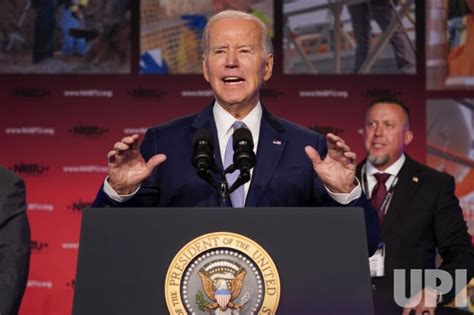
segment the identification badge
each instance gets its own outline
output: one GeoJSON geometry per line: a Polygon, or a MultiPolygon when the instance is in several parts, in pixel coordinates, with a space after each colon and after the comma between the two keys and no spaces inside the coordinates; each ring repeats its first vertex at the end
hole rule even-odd
{"type": "Polygon", "coordinates": [[[380,243],[376,252],[370,257],[369,256],[369,261],[370,273],[371,277],[383,277],[384,275],[384,271],[385,249],[385,245],[384,243],[380,243]]]}

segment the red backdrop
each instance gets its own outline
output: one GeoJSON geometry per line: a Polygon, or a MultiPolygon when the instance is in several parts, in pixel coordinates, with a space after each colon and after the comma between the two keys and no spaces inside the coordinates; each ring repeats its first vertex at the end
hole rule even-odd
{"type": "MultiPolygon", "coordinates": [[[[32,231],[32,254],[29,281],[20,314],[42,315],[70,314],[74,288],[77,252],[82,208],[90,204],[105,175],[106,155],[113,143],[128,133],[143,132],[148,127],[201,109],[212,100],[207,83],[200,75],[182,76],[141,76],[137,74],[137,66],[133,63],[131,75],[0,75],[0,139],[1,147],[0,164],[15,171],[25,179],[27,187],[28,214],[32,231]]],[[[370,99],[389,94],[406,100],[412,111],[415,139],[407,151],[415,160],[426,161],[426,99],[434,98],[474,97],[474,92],[429,92],[425,90],[423,52],[423,18],[418,20],[419,39],[418,75],[409,76],[389,75],[370,76],[302,75],[282,75],[281,38],[278,13],[276,13],[276,63],[274,75],[263,92],[262,101],[269,110],[278,115],[323,132],[334,131],[343,137],[361,158],[364,154],[360,131],[363,126],[365,109],[370,99]]],[[[132,60],[137,60],[138,43],[133,41],[132,60]]]]}

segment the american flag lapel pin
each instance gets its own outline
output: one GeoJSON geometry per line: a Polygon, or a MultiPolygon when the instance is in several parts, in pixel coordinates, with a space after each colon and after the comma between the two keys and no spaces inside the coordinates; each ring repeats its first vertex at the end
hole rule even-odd
{"type": "Polygon", "coordinates": [[[283,143],[279,140],[273,140],[273,144],[277,145],[281,145],[283,143]]]}

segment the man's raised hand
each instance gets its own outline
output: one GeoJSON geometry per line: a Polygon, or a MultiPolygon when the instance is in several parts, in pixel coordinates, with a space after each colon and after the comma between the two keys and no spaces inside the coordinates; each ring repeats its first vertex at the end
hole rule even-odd
{"type": "Polygon", "coordinates": [[[163,154],[159,154],[152,156],[146,163],[139,150],[139,136],[135,133],[134,135],[125,137],[118,142],[115,143],[113,149],[107,153],[108,165],[108,181],[112,188],[120,195],[130,194],[138,188],[143,180],[150,176],[154,168],[166,160],[166,156],[163,154]]]}

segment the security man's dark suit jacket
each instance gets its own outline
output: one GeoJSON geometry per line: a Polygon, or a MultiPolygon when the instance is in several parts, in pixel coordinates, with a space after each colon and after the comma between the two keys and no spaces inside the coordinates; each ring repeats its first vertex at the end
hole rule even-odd
{"type": "MultiPolygon", "coordinates": [[[[249,207],[275,207],[338,206],[336,202],[331,199],[313,169],[312,164],[304,150],[305,145],[312,145],[324,157],[328,151],[325,138],[314,132],[290,122],[274,117],[264,109],[262,118],[255,166],[245,205],[249,207]]],[[[138,193],[130,200],[120,204],[120,206],[169,207],[215,207],[219,205],[218,195],[211,186],[198,176],[191,162],[193,136],[199,128],[208,128],[213,135],[215,162],[222,169],[222,161],[218,144],[218,138],[211,104],[200,113],[182,118],[148,130],[141,147],[142,154],[146,160],[158,153],[165,153],[168,159],[155,169],[153,173],[142,185],[138,193]]],[[[350,205],[364,207],[369,251],[371,254],[376,247],[379,237],[379,227],[375,211],[363,196],[350,205]]],[[[93,204],[94,207],[113,206],[118,204],[109,199],[101,188],[93,204]]]]}
{"type": "MultiPolygon", "coordinates": [[[[392,278],[394,269],[434,269],[437,250],[443,259],[440,268],[447,271],[454,277],[454,269],[468,269],[468,280],[474,276],[474,252],[458,200],[454,194],[455,184],[453,176],[440,172],[421,164],[406,156],[406,160],[399,173],[393,197],[381,225],[381,239],[385,244],[386,248],[385,267],[385,284],[381,278],[376,280],[381,286],[393,287],[392,278]]],[[[361,174],[364,161],[357,167],[357,175],[361,182],[365,181],[365,175],[361,174]]],[[[445,301],[454,298],[454,292],[444,297],[445,301]]]]}
{"type": "Polygon", "coordinates": [[[5,315],[10,315],[17,314],[26,285],[28,276],[30,255],[30,230],[26,214],[25,191],[25,187],[23,181],[13,173],[5,169],[0,167],[0,314],[5,315]]]}

